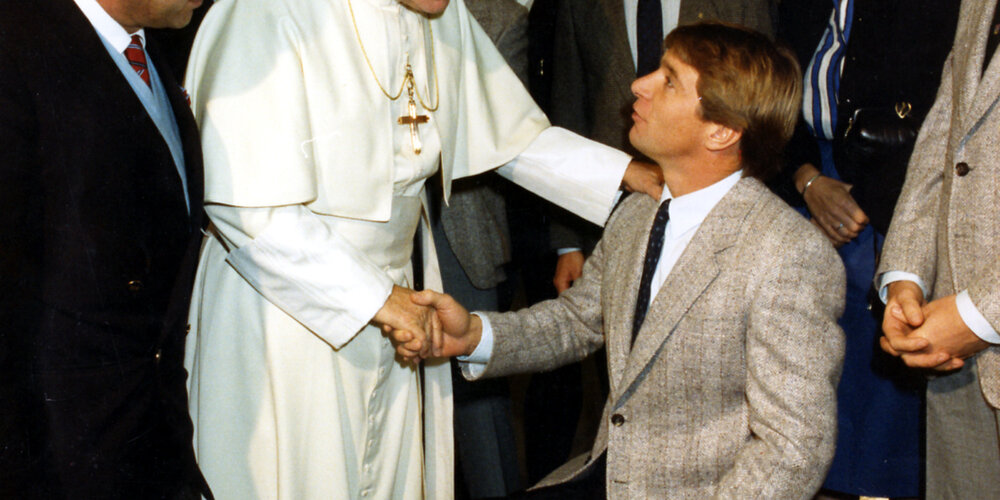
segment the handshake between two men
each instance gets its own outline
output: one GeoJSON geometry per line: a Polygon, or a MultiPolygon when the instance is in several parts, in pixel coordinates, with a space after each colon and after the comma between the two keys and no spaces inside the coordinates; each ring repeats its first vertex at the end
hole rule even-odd
{"type": "Polygon", "coordinates": [[[395,347],[400,357],[409,362],[415,363],[431,357],[450,357],[470,354],[478,344],[482,330],[481,321],[477,316],[471,314],[449,295],[439,293],[429,290],[418,292],[396,286],[385,305],[375,317],[395,347]],[[396,327],[390,325],[402,325],[396,327]]]}

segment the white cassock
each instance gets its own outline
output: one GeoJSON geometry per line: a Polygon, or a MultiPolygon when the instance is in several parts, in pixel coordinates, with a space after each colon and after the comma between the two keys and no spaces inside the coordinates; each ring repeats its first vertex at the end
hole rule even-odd
{"type": "MultiPolygon", "coordinates": [[[[410,286],[412,240],[422,217],[423,182],[441,165],[447,198],[451,180],[503,165],[501,174],[597,223],[604,223],[629,157],[550,126],[460,0],[453,0],[442,16],[430,22],[392,0],[352,0],[357,32],[346,0],[220,0],[208,12],[195,41],[186,79],[202,134],[206,173],[206,208],[215,228],[204,242],[192,306],[186,358],[197,459],[217,499],[452,498],[453,478],[450,369],[446,363],[426,364],[422,393],[415,370],[396,361],[391,343],[369,321],[382,306],[393,285],[410,286]],[[396,124],[407,111],[407,92],[393,102],[380,90],[375,78],[392,96],[400,90],[409,61],[419,95],[417,112],[430,118],[418,127],[423,152],[414,154],[409,126],[396,124]]],[[[426,284],[439,289],[433,248],[427,246],[426,284]]]]}

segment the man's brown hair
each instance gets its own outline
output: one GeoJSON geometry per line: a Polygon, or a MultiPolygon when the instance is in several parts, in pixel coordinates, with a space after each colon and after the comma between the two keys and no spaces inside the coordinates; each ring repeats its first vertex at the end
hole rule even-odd
{"type": "Polygon", "coordinates": [[[802,86],[800,69],[793,54],[788,49],[778,46],[764,35],[739,25],[715,22],[705,22],[677,27],[667,36],[663,46],[679,59],[698,71],[697,91],[700,98],[700,112],[702,118],[742,132],[740,143],[741,162],[744,175],[764,180],[780,170],[782,150],[794,131],[801,103],[802,86]]]}

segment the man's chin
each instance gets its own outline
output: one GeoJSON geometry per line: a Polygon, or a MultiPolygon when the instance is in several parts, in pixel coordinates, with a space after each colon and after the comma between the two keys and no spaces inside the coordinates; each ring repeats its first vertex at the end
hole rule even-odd
{"type": "Polygon", "coordinates": [[[638,141],[638,133],[636,129],[636,125],[634,125],[630,128],[628,136],[629,143],[637,150],[646,155],[646,152],[641,150],[643,149],[640,143],[642,141],[638,141]]]}
{"type": "Polygon", "coordinates": [[[436,17],[442,14],[448,6],[450,0],[399,0],[403,5],[410,9],[430,17],[436,17]]]}

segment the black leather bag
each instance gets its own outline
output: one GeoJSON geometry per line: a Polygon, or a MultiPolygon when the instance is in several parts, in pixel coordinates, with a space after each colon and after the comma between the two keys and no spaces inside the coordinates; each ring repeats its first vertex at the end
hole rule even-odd
{"type": "Polygon", "coordinates": [[[896,156],[900,150],[910,151],[914,142],[918,131],[918,124],[911,115],[912,107],[909,103],[902,102],[890,107],[866,107],[854,109],[843,135],[843,144],[842,148],[844,159],[856,165],[864,165],[870,168],[878,168],[874,162],[886,161],[896,156]]]}
{"type": "Polygon", "coordinates": [[[892,179],[902,179],[919,129],[919,122],[914,115],[912,106],[905,101],[892,106],[856,108],[851,114],[839,140],[835,162],[843,180],[855,186],[851,194],[868,215],[873,226],[881,233],[885,233],[891,220],[892,210],[900,192],[892,186],[902,184],[892,179]]]}

